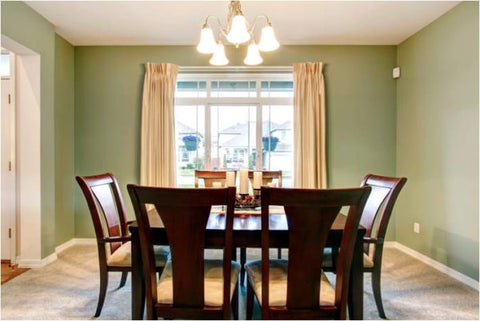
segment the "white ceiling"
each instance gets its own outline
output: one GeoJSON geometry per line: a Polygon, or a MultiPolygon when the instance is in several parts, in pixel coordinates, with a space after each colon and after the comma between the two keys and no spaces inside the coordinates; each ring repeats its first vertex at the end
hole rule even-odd
{"type": "MultiPolygon", "coordinates": [[[[374,45],[394,45],[401,42],[455,6],[460,1],[277,1],[242,1],[242,10],[250,24],[255,16],[263,13],[269,16],[281,44],[351,44],[374,45]]],[[[27,1],[27,4],[51,22],[56,28],[56,32],[74,45],[192,45],[198,42],[199,31],[207,15],[217,15],[225,24],[229,0],[221,1],[37,1],[27,1]]]]}

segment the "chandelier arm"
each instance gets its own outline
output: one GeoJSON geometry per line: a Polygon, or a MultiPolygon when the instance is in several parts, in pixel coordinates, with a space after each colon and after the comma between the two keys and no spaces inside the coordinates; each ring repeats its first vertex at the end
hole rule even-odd
{"type": "Polygon", "coordinates": [[[266,24],[269,25],[271,25],[269,18],[266,14],[262,14],[257,16],[256,16],[252,25],[249,31],[249,33],[251,33],[252,34],[256,26],[257,22],[260,18],[264,18],[266,20],[266,24]]]}
{"type": "Polygon", "coordinates": [[[219,30],[218,37],[220,34],[223,35],[225,38],[227,34],[227,30],[224,28],[223,27],[221,21],[217,16],[213,15],[210,15],[206,17],[205,22],[203,26],[203,27],[210,26],[208,23],[209,20],[212,20],[209,18],[214,18],[216,21],[218,25],[219,30]]]}

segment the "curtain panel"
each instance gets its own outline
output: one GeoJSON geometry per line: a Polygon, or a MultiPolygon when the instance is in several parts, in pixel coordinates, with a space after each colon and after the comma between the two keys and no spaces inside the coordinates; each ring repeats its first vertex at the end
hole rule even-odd
{"type": "Polygon", "coordinates": [[[327,188],[326,154],[326,131],[325,98],[324,79],[322,71],[323,67],[323,63],[319,62],[313,63],[297,63],[293,65],[294,91],[294,184],[296,187],[309,188],[327,188]]]}
{"type": "Polygon", "coordinates": [[[142,109],[141,144],[140,183],[142,185],[161,187],[174,187],[176,184],[176,169],[175,130],[174,107],[174,96],[178,71],[178,66],[173,64],[164,64],[146,63],[145,67],[146,71],[144,81],[142,109]]]}

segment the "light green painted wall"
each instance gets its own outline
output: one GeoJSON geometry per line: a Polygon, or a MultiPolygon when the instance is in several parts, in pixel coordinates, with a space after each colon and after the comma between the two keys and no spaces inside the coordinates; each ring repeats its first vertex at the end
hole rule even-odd
{"type": "Polygon", "coordinates": [[[1,1],[1,33],[40,54],[41,58],[41,110],[40,115],[41,123],[40,127],[41,153],[41,240],[42,258],[54,252],[55,242],[55,149],[55,126],[54,85],[55,35],[53,26],[46,20],[22,2],[1,1]]]}
{"type": "MultiPolygon", "coordinates": [[[[395,82],[390,74],[396,63],[396,46],[283,46],[277,52],[265,54],[263,66],[288,66],[295,62],[322,61],[326,64],[324,73],[326,81],[329,187],[341,187],[359,185],[366,172],[395,175],[396,110],[395,105],[395,82]]],[[[141,102],[145,62],[169,62],[184,66],[208,66],[208,56],[198,54],[193,46],[146,46],[75,47],[75,172],[78,176],[110,171],[116,175],[121,186],[129,216],[133,219],[133,211],[125,188],[126,184],[139,181],[140,130],[141,102]]],[[[75,190],[75,237],[93,237],[93,228],[85,201],[78,186],[75,190]]],[[[227,54],[232,61],[231,65],[243,65],[244,49],[227,48],[227,54]]]]}
{"type": "Polygon", "coordinates": [[[460,272],[478,280],[479,248],[478,228],[479,224],[479,174],[478,170],[479,124],[479,65],[478,2],[468,2],[459,5],[398,46],[398,62],[401,67],[402,75],[397,84],[397,175],[407,176],[409,180],[397,203],[396,230],[397,241],[460,272]],[[413,222],[421,223],[421,234],[413,234],[413,222]]]}
{"type": "Polygon", "coordinates": [[[74,53],[74,47],[60,36],[56,35],[55,38],[55,210],[56,208],[55,221],[56,245],[62,244],[75,237],[74,232],[74,165],[74,53]]]}

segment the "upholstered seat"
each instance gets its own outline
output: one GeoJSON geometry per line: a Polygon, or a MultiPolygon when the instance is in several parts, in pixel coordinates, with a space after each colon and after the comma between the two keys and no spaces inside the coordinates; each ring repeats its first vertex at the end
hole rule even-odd
{"type": "MultiPolygon", "coordinates": [[[[131,267],[131,242],[129,241],[125,243],[112,254],[108,257],[107,262],[107,266],[127,267],[131,267]]],[[[165,246],[154,246],[154,253],[156,260],[156,267],[163,267],[167,260],[170,253],[169,247],[165,246]]]]}
{"type": "MultiPolygon", "coordinates": [[[[331,249],[325,249],[324,253],[323,262],[323,267],[326,268],[331,268],[333,267],[332,254],[331,249]]],[[[372,249],[368,256],[365,252],[363,258],[363,264],[364,268],[370,268],[374,267],[373,256],[373,251],[372,249]]]]}
{"type": "MultiPolygon", "coordinates": [[[[286,306],[288,260],[270,260],[269,269],[269,306],[286,306]]],[[[248,281],[255,292],[255,294],[261,305],[262,297],[262,281],[261,260],[258,260],[247,263],[246,268],[248,277],[248,281]]],[[[335,296],[335,290],[330,283],[324,273],[322,272],[320,284],[320,297],[319,302],[320,306],[334,306],[335,296]]]]}
{"type": "MultiPolygon", "coordinates": [[[[205,306],[211,306],[218,307],[222,305],[223,301],[223,260],[205,260],[204,269],[204,294],[205,306]]],[[[158,303],[167,304],[173,304],[173,289],[172,266],[172,262],[168,260],[157,286],[158,303]]],[[[240,268],[240,264],[236,262],[232,261],[231,278],[230,298],[232,298],[236,285],[240,268]]]]}

